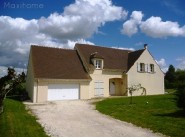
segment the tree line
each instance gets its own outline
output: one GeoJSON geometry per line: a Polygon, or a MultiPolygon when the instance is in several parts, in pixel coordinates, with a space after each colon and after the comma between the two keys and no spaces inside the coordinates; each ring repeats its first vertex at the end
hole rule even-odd
{"type": "Polygon", "coordinates": [[[185,111],[185,70],[177,69],[172,65],[170,65],[167,72],[166,71],[165,78],[165,88],[168,89],[172,89],[176,90],[176,94],[175,92],[176,98],[176,103],[178,107],[185,111]]]}
{"type": "Polygon", "coordinates": [[[178,69],[174,69],[176,68],[172,65],[170,65],[167,72],[166,71],[165,78],[165,88],[168,89],[176,89],[180,86],[184,86],[183,85],[185,86],[185,70],[178,69]]]}

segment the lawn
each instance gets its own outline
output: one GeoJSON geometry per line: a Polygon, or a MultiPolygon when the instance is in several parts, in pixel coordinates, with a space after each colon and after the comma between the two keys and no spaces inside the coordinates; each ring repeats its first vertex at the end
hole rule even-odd
{"type": "Polygon", "coordinates": [[[115,118],[120,120],[129,122],[141,127],[148,128],[154,131],[154,132],[158,132],[172,137],[185,137],[185,114],[175,106],[175,98],[174,94],[165,94],[167,95],[147,96],[143,96],[133,97],[133,104],[129,104],[130,101],[130,97],[110,98],[106,99],[102,101],[96,103],[96,109],[102,113],[109,115],[115,118]]]}
{"type": "Polygon", "coordinates": [[[42,127],[36,122],[36,118],[30,114],[29,110],[25,110],[25,105],[21,102],[10,99],[6,99],[4,103],[4,114],[3,112],[0,116],[0,137],[48,137],[45,133],[42,127]]]}

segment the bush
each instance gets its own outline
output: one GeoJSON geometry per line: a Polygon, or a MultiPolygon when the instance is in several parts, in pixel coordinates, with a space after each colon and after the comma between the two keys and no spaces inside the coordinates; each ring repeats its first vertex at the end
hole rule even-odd
{"type": "Polygon", "coordinates": [[[15,88],[10,92],[8,93],[7,97],[13,99],[21,101],[24,101],[29,99],[28,94],[26,91],[26,87],[24,86],[26,86],[25,83],[21,83],[20,85],[15,88]]]}
{"type": "Polygon", "coordinates": [[[179,86],[176,93],[177,99],[177,106],[185,111],[185,84],[183,84],[179,85],[179,86]]]}

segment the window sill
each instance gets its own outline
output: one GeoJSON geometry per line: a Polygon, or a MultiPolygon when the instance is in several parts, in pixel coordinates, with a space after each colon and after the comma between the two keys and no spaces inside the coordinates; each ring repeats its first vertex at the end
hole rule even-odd
{"type": "Polygon", "coordinates": [[[152,72],[140,71],[136,71],[139,73],[146,73],[153,74],[157,72],[152,72]]]}

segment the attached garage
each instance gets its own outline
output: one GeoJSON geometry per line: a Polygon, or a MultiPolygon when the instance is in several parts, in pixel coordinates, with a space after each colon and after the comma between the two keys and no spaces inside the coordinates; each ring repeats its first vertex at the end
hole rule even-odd
{"type": "Polygon", "coordinates": [[[60,100],[72,100],[79,99],[79,84],[49,84],[48,87],[48,96],[47,100],[49,101],[60,100]]]}

